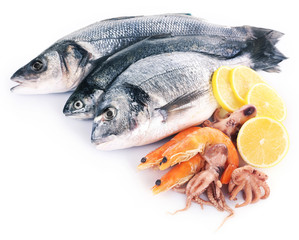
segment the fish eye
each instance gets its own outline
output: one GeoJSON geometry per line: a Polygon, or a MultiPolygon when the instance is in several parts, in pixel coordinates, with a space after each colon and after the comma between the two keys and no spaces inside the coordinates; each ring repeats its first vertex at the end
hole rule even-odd
{"type": "Polygon", "coordinates": [[[77,110],[81,109],[83,106],[83,102],[81,100],[77,100],[74,104],[74,108],[77,110]]]}
{"type": "Polygon", "coordinates": [[[31,65],[32,70],[36,72],[38,72],[42,70],[43,66],[43,62],[40,60],[35,60],[31,65]]]}
{"type": "Polygon", "coordinates": [[[117,113],[117,110],[115,108],[111,107],[110,107],[106,109],[103,114],[103,118],[104,120],[109,121],[113,119],[113,117],[114,119],[117,113]]]}

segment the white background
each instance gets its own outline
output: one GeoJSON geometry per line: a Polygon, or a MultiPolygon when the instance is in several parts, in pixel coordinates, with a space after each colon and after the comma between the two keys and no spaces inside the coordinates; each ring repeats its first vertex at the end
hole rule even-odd
{"type": "MultiPolygon", "coordinates": [[[[1,26],[0,87],[0,129],[0,240],[19,239],[73,239],[189,239],[257,239],[290,236],[298,236],[298,171],[299,167],[298,150],[298,82],[298,7],[294,5],[295,1],[187,1],[87,1],[8,1],[1,7],[0,22],[1,26]],[[276,88],[287,104],[288,116],[284,123],[289,132],[291,144],[288,155],[279,165],[267,170],[271,192],[270,197],[255,204],[235,210],[235,214],[218,232],[216,229],[227,214],[207,206],[203,210],[194,203],[189,210],[173,216],[166,212],[172,212],[185,206],[185,196],[172,192],[163,193],[156,196],[152,195],[151,188],[156,180],[163,174],[154,170],[137,171],[136,167],[143,156],[161,143],[119,151],[103,152],[96,150],[90,142],[91,122],[69,119],[62,114],[62,109],[70,93],[42,95],[14,95],[8,90],[15,84],[9,80],[13,73],[61,37],[84,26],[103,19],[121,16],[169,13],[188,12],[214,23],[233,25],[249,25],[275,29],[286,33],[277,46],[289,59],[281,64],[282,73],[276,74],[261,73],[271,85],[276,88]]],[[[231,207],[236,203],[228,202],[231,207]]]]}

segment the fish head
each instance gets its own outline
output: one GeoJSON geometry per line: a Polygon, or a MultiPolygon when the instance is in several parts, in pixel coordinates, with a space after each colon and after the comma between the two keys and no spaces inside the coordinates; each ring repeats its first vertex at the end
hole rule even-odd
{"type": "Polygon", "coordinates": [[[108,92],[102,96],[97,105],[96,116],[94,119],[91,140],[99,150],[111,150],[131,147],[137,145],[143,137],[141,133],[146,132],[146,120],[149,118],[147,108],[147,103],[150,97],[138,87],[126,83],[125,85],[108,92]]]}
{"type": "Polygon", "coordinates": [[[39,94],[63,92],[69,91],[76,87],[85,75],[86,69],[90,64],[88,63],[89,55],[82,47],[74,43],[65,42],[60,44],[56,43],[18,70],[12,75],[11,80],[16,82],[19,84],[11,89],[12,92],[24,94],[39,94]]]}
{"type": "Polygon", "coordinates": [[[61,89],[61,87],[63,75],[60,66],[60,61],[58,52],[54,51],[50,51],[40,55],[34,59],[14,73],[10,80],[20,83],[11,89],[12,92],[25,94],[50,92],[56,89],[61,89]]]}
{"type": "Polygon", "coordinates": [[[63,112],[65,116],[74,118],[79,119],[90,119],[94,118],[95,114],[95,108],[97,101],[103,92],[102,90],[94,88],[93,86],[89,86],[86,82],[82,82],[78,87],[72,94],[67,101],[63,109],[63,112]]]}

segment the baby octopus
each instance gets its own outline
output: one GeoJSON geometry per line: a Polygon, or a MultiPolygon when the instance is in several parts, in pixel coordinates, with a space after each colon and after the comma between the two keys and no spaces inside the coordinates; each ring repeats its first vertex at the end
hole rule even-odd
{"type": "Polygon", "coordinates": [[[192,201],[199,203],[202,207],[203,204],[212,205],[220,211],[227,211],[231,214],[227,217],[233,216],[233,210],[226,204],[223,192],[221,190],[222,184],[219,178],[219,172],[224,168],[227,158],[228,152],[227,148],[225,144],[216,144],[206,148],[205,152],[202,156],[205,161],[205,165],[204,169],[196,174],[190,179],[185,188],[185,194],[187,195],[186,206],[185,208],[177,211],[174,213],[181,211],[187,210],[190,206],[192,201]],[[205,192],[206,191],[209,201],[206,201],[200,198],[200,195],[205,192]]]}
{"type": "Polygon", "coordinates": [[[231,138],[235,138],[237,133],[242,125],[248,120],[251,118],[255,117],[257,113],[256,107],[254,105],[248,104],[249,105],[245,105],[232,113],[227,113],[224,118],[220,118],[220,108],[219,108],[214,112],[213,116],[214,122],[209,122],[211,121],[207,120],[203,122],[203,126],[210,127],[212,127],[218,129],[227,135],[231,138]]]}
{"type": "Polygon", "coordinates": [[[230,194],[230,200],[235,200],[238,193],[243,189],[243,198],[246,200],[241,204],[236,204],[235,208],[248,205],[248,204],[257,202],[260,199],[266,199],[270,193],[270,189],[266,182],[268,176],[264,173],[255,169],[247,164],[246,166],[235,169],[232,174],[231,179],[229,183],[228,190],[230,194]],[[265,189],[264,190],[264,195],[262,196],[261,188],[265,189]]]}

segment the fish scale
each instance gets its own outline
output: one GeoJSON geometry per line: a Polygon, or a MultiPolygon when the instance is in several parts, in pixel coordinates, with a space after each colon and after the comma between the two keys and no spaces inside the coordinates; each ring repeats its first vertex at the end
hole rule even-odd
{"type": "MultiPolygon", "coordinates": [[[[127,83],[133,84],[146,91],[149,89],[157,96],[158,94],[160,98],[164,98],[165,102],[168,102],[185,93],[187,88],[191,91],[201,88],[206,89],[210,89],[209,77],[203,77],[209,75],[213,69],[219,65],[220,63],[217,58],[213,58],[200,54],[193,53],[173,52],[175,53],[161,54],[145,58],[132,65],[120,75],[108,90],[127,83]],[[143,74],[138,74],[140,69],[144,69],[143,74]],[[202,81],[198,81],[202,76],[202,81]],[[159,80],[163,79],[163,81],[159,80]]],[[[159,105],[154,107],[160,107],[159,105]]],[[[164,104],[160,102],[159,104],[164,104]]]]}

